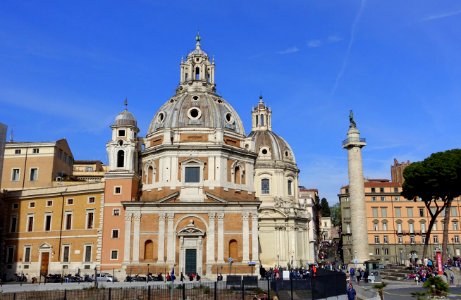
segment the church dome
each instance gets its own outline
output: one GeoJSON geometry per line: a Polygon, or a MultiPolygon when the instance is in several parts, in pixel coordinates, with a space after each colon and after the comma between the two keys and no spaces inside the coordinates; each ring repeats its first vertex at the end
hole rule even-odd
{"type": "Polygon", "coordinates": [[[263,159],[272,160],[283,161],[295,164],[296,163],[294,155],[292,149],[284,139],[270,130],[260,130],[256,131],[252,131],[249,135],[255,143],[255,149],[258,154],[258,159],[263,159]]]}
{"type": "Polygon", "coordinates": [[[216,93],[214,77],[215,77],[215,62],[209,60],[208,56],[201,48],[199,35],[197,35],[195,49],[189,53],[185,61],[181,61],[180,68],[180,81],[175,95],[164,104],[156,113],[150,124],[147,136],[161,130],[166,129],[186,128],[221,129],[234,132],[238,134],[245,135],[244,128],[240,118],[237,113],[228,102],[216,93]]]}
{"type": "Polygon", "coordinates": [[[243,135],[245,134],[243,125],[239,116],[232,106],[219,96],[213,93],[206,91],[196,91],[194,92],[182,92],[178,93],[165,103],[154,116],[149,126],[148,135],[160,130],[167,128],[183,128],[187,127],[196,128],[220,128],[224,130],[228,130],[243,135]]]}
{"type": "Polygon", "coordinates": [[[132,113],[126,109],[124,110],[116,116],[113,126],[137,126],[137,122],[135,118],[132,113]]]}

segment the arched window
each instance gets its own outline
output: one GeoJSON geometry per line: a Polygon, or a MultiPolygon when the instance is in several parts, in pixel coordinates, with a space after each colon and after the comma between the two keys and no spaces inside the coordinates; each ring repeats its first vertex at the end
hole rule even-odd
{"type": "Polygon", "coordinates": [[[255,117],[255,125],[258,126],[258,121],[259,119],[257,114],[255,117]]]}
{"type": "Polygon", "coordinates": [[[229,257],[236,261],[238,257],[238,242],[235,240],[233,239],[229,241],[229,257]]]}
{"type": "Polygon", "coordinates": [[[270,192],[270,190],[269,179],[262,179],[261,182],[261,194],[269,194],[270,192]]]}
{"type": "Polygon", "coordinates": [[[144,249],[144,259],[147,260],[152,260],[153,258],[154,249],[154,245],[152,240],[148,240],[145,242],[144,249]]]}
{"type": "Polygon", "coordinates": [[[117,153],[117,167],[122,168],[124,167],[124,158],[125,154],[123,150],[119,150],[117,153]]]}
{"type": "Polygon", "coordinates": [[[292,190],[292,181],[290,178],[287,183],[288,195],[291,196],[293,191],[292,190]]]}
{"type": "Polygon", "coordinates": [[[261,126],[264,126],[265,122],[264,121],[264,115],[262,114],[260,115],[261,121],[260,119],[261,126]]]}
{"type": "Polygon", "coordinates": [[[241,184],[241,174],[240,167],[238,166],[236,166],[234,170],[234,183],[237,184],[241,184]]]}
{"type": "Polygon", "coordinates": [[[147,184],[152,184],[153,180],[153,167],[151,166],[148,167],[147,178],[147,184]]]}
{"type": "Polygon", "coordinates": [[[196,67],[195,72],[195,79],[198,80],[200,79],[200,68],[198,67],[196,67]]]}

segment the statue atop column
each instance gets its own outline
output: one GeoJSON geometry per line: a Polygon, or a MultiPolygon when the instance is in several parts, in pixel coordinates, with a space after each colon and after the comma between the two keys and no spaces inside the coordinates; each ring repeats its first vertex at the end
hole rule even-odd
{"type": "Polygon", "coordinates": [[[356,128],[356,123],[354,119],[353,112],[354,111],[350,110],[349,119],[350,123],[350,127],[352,128],[356,128]]]}

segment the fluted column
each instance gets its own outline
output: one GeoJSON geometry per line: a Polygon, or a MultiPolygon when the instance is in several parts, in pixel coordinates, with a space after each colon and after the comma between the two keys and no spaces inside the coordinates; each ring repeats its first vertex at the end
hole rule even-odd
{"type": "Polygon", "coordinates": [[[215,219],[216,213],[213,212],[208,214],[209,218],[209,223],[207,235],[207,262],[212,263],[216,262],[215,261],[215,219]]]}
{"type": "Polygon", "coordinates": [[[125,217],[125,222],[124,249],[124,261],[125,263],[129,263],[130,262],[131,238],[131,224],[132,214],[126,214],[125,217]]]}
{"type": "Polygon", "coordinates": [[[173,263],[175,259],[174,239],[175,238],[174,227],[174,213],[168,213],[167,215],[168,219],[168,223],[167,227],[168,231],[167,242],[167,262],[169,263],[173,263]]]}
{"type": "Polygon", "coordinates": [[[252,213],[252,261],[254,262],[258,262],[259,260],[259,249],[258,230],[258,214],[259,213],[256,212],[252,213]]]}
{"type": "Polygon", "coordinates": [[[224,213],[219,213],[217,214],[218,220],[218,263],[224,263],[224,227],[223,225],[224,213]]]}
{"type": "Polygon", "coordinates": [[[242,217],[243,224],[241,225],[243,226],[242,229],[243,237],[242,235],[243,249],[243,262],[248,262],[249,260],[249,213],[247,212],[243,212],[242,217]]]}
{"type": "Polygon", "coordinates": [[[134,225],[133,223],[133,262],[138,263],[139,261],[139,250],[140,230],[140,223],[141,213],[137,212],[133,214],[134,225]]]}
{"type": "Polygon", "coordinates": [[[159,214],[159,223],[158,242],[158,262],[164,262],[164,250],[165,230],[165,222],[166,214],[162,212],[162,213],[159,214]]]}

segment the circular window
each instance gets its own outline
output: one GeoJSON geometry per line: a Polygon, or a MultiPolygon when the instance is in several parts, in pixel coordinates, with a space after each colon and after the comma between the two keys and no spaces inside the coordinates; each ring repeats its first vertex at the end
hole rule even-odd
{"type": "Polygon", "coordinates": [[[225,114],[225,118],[227,123],[232,123],[233,121],[233,117],[231,113],[229,112],[225,114]]]}
{"type": "Polygon", "coordinates": [[[197,96],[193,96],[193,100],[198,100],[200,98],[197,96]]]}
{"type": "Polygon", "coordinates": [[[163,122],[165,118],[165,114],[164,112],[160,112],[158,115],[157,120],[160,124],[161,123],[163,122]]]}
{"type": "Polygon", "coordinates": [[[266,155],[268,152],[269,151],[265,148],[263,148],[261,152],[262,154],[266,155]]]}
{"type": "Polygon", "coordinates": [[[189,109],[188,113],[188,117],[195,120],[200,118],[201,117],[201,113],[200,109],[194,107],[194,108],[189,109]]]}

